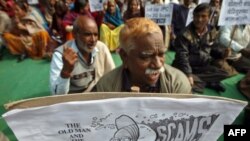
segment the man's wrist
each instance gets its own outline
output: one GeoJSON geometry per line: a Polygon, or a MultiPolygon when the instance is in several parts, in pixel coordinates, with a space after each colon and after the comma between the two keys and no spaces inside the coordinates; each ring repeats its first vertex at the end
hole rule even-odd
{"type": "Polygon", "coordinates": [[[67,71],[62,70],[60,75],[61,75],[62,78],[70,78],[71,77],[71,73],[67,71]]]}

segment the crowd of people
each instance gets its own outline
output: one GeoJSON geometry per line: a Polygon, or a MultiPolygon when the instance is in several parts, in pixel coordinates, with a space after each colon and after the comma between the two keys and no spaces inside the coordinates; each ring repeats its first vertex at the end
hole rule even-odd
{"type": "MultiPolygon", "coordinates": [[[[60,95],[73,93],[94,92],[139,92],[162,93],[202,93],[206,87],[211,88],[217,91],[224,92],[225,88],[219,81],[230,77],[239,73],[247,73],[250,69],[250,25],[218,26],[221,4],[222,0],[211,0],[210,3],[203,3],[199,4],[194,0],[164,0],[105,0],[103,7],[103,11],[91,12],[88,0],[39,0],[39,4],[34,5],[30,5],[27,0],[0,0],[0,58],[2,55],[2,51],[5,46],[12,55],[17,55],[18,62],[22,61],[27,57],[35,59],[49,58],[51,67],[50,68],[50,86],[52,95],[60,95]],[[168,26],[159,26],[152,20],[145,18],[145,6],[147,3],[154,4],[173,3],[173,13],[172,24],[168,26]],[[172,65],[166,65],[164,56],[168,50],[173,50],[176,54],[172,65]],[[122,65],[116,68],[111,55],[113,51],[118,52],[122,61],[122,65]],[[187,19],[190,8],[194,8],[193,15],[193,20],[186,26],[187,19]]],[[[243,87],[249,89],[249,82],[247,87],[243,87]]]]}
{"type": "Polygon", "coordinates": [[[250,53],[249,49],[250,37],[250,25],[223,26],[219,27],[218,22],[222,0],[211,0],[210,3],[203,3],[199,4],[194,0],[185,0],[181,1],[175,0],[106,0],[103,4],[103,11],[91,12],[90,5],[88,0],[40,0],[38,4],[34,5],[30,5],[27,0],[0,0],[0,15],[1,51],[5,46],[11,54],[17,55],[19,63],[27,57],[35,59],[47,58],[51,59],[51,69],[50,74],[51,92],[54,94],[63,94],[90,91],[131,91],[131,87],[137,87],[143,92],[191,93],[194,92],[203,92],[205,87],[211,88],[220,91],[225,91],[224,86],[219,81],[239,73],[247,73],[250,68],[250,53]],[[168,26],[159,26],[152,21],[145,18],[145,6],[148,4],[162,4],[165,3],[173,3],[173,9],[172,24],[168,26]],[[176,54],[172,66],[164,64],[164,55],[168,49],[175,51],[176,54]],[[119,53],[123,62],[122,66],[115,69],[115,66],[110,53],[114,51],[119,53]],[[194,8],[193,15],[193,21],[186,26],[187,19],[190,8],[194,8]]]}

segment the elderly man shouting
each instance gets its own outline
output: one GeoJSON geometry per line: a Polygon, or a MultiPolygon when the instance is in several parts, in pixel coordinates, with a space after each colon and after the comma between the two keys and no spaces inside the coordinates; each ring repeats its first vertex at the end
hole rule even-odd
{"type": "Polygon", "coordinates": [[[134,88],[139,89],[140,92],[175,93],[191,93],[191,87],[189,82],[187,78],[183,73],[176,69],[164,63],[165,59],[165,54],[167,49],[164,45],[163,36],[162,32],[158,25],[152,21],[148,19],[142,18],[135,18],[127,21],[120,34],[120,55],[123,62],[122,66],[119,67],[105,75],[100,79],[95,88],[96,91],[117,92],[121,91],[126,92],[130,91],[134,88]]]}

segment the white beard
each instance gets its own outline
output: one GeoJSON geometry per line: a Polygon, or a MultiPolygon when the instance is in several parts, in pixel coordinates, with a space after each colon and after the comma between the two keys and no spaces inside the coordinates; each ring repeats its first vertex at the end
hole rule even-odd
{"type": "Polygon", "coordinates": [[[88,53],[92,53],[92,49],[90,49],[86,46],[87,45],[82,42],[82,41],[78,41],[77,43],[78,47],[79,48],[85,52],[88,53]]]}

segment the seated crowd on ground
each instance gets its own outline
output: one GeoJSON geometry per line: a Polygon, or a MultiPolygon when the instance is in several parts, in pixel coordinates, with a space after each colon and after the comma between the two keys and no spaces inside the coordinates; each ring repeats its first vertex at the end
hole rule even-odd
{"type": "Polygon", "coordinates": [[[205,87],[211,88],[220,91],[225,91],[224,86],[219,81],[239,73],[248,73],[250,66],[250,53],[249,48],[250,44],[250,29],[249,25],[232,26],[219,26],[217,25],[220,12],[221,0],[211,0],[210,3],[199,3],[195,0],[105,0],[103,7],[103,11],[91,12],[90,7],[89,0],[39,0],[39,3],[35,5],[30,5],[27,0],[0,0],[0,57],[2,57],[2,51],[5,46],[11,54],[18,56],[18,62],[22,61],[27,57],[34,59],[40,59],[45,58],[51,61],[50,79],[51,91],[52,94],[61,94],[91,91],[130,91],[130,87],[138,87],[140,91],[147,92],[188,93],[194,92],[202,93],[205,87]],[[146,4],[162,4],[165,3],[173,3],[173,13],[172,24],[168,26],[160,26],[145,18],[145,8],[146,4]],[[167,50],[173,50],[176,54],[172,66],[168,65],[164,65],[164,56],[167,50]],[[122,66],[115,68],[110,52],[116,52],[120,54],[122,61],[122,66]],[[193,14],[193,20],[190,24],[186,26],[187,17],[190,8],[195,8],[193,14]],[[106,81],[113,81],[115,86],[111,88],[106,86],[106,81]],[[164,82],[170,84],[167,86],[162,84],[164,82]]]}

